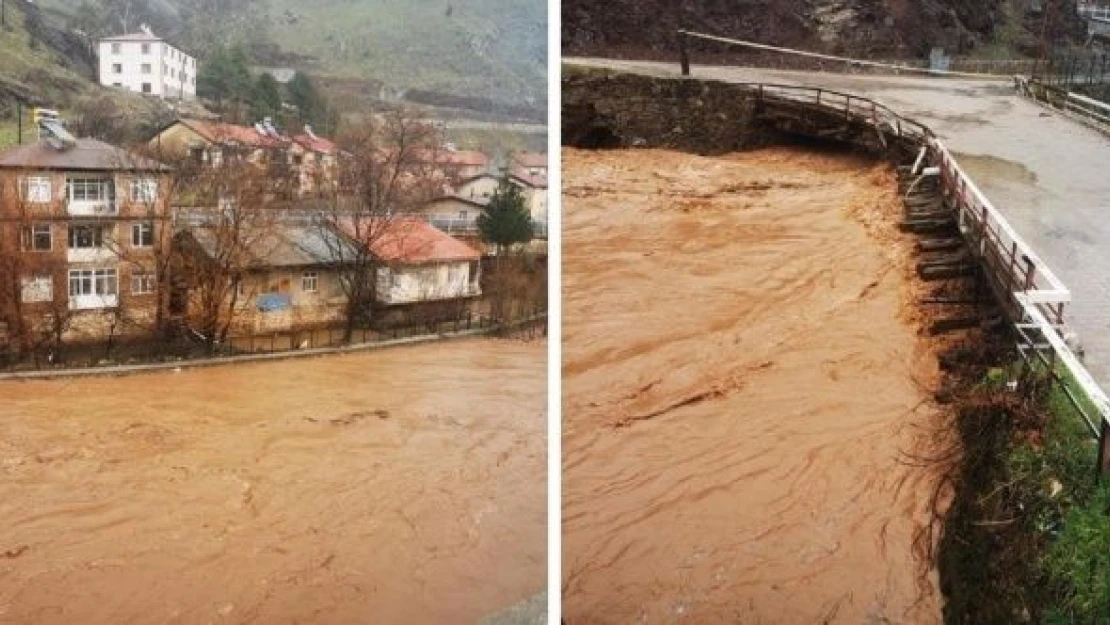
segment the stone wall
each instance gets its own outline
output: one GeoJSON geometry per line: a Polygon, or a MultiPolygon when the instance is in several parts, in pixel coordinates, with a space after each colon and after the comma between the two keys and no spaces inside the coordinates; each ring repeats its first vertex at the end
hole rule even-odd
{"type": "Polygon", "coordinates": [[[869,122],[846,118],[842,109],[760,95],[753,87],[740,84],[688,78],[667,78],[567,66],[562,77],[562,145],[591,149],[642,147],[672,149],[708,155],[755,149],[777,144],[805,143],[837,144],[903,161],[914,146],[901,143],[890,134],[881,138],[869,122]]]}

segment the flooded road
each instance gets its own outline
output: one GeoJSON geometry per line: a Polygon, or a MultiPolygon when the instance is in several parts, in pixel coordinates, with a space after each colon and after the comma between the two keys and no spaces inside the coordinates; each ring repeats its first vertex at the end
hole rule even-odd
{"type": "Polygon", "coordinates": [[[476,339],[327,357],[112,378],[0,383],[0,623],[182,623],[471,623],[544,589],[546,574],[546,343],[476,339]]]}
{"type": "Polygon", "coordinates": [[[714,158],[656,150],[592,152],[564,150],[564,504],[563,586],[566,623],[929,623],[941,620],[935,577],[914,554],[915,531],[924,523],[934,476],[903,461],[903,452],[927,452],[927,430],[935,421],[929,390],[936,380],[935,360],[914,329],[908,239],[896,233],[897,185],[889,169],[851,156],[778,149],[714,158]]]}

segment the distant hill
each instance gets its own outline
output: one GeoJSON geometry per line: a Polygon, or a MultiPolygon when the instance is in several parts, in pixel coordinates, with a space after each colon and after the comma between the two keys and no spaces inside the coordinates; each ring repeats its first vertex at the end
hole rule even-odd
{"type": "MultiPolygon", "coordinates": [[[[294,67],[306,71],[325,85],[335,85],[339,96],[377,97],[381,93],[404,95],[408,90],[417,90],[423,103],[440,98],[464,98],[482,107],[497,106],[510,111],[522,106],[533,111],[532,117],[544,117],[546,88],[547,0],[178,0],[143,0],[159,10],[156,31],[203,58],[205,49],[217,44],[246,44],[258,65],[294,67]]],[[[59,15],[73,17],[81,0],[38,0],[42,6],[59,15]]]]}

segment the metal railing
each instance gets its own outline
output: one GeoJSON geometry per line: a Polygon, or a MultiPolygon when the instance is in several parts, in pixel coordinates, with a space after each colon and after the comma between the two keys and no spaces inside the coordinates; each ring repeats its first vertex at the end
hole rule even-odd
{"type": "Polygon", "coordinates": [[[1018,93],[1040,104],[1047,106],[1065,114],[1083,123],[1110,134],[1110,105],[1077,93],[1072,92],[1020,76],[1015,76],[1014,80],[1016,89],[1018,93]]]}
{"type": "MultiPolygon", "coordinates": [[[[1110,473],[1110,400],[1066,340],[1065,306],[1071,301],[1071,293],[1044,261],[1036,254],[974,182],[941,140],[926,126],[903,116],[869,98],[812,87],[750,83],[738,83],[754,92],[759,99],[775,98],[825,107],[874,127],[880,136],[886,131],[913,140],[923,151],[916,166],[923,176],[940,176],[940,188],[949,207],[955,211],[960,230],[971,252],[980,263],[1019,338],[1018,351],[1024,358],[1033,355],[1046,364],[1053,378],[1063,389],[1071,404],[1085,420],[1091,432],[1099,441],[1098,468],[1104,473],[1110,473]]],[[[1061,106],[1072,115],[1101,124],[1104,116],[1110,117],[1110,106],[1075,94],[1069,94],[1061,106]]],[[[689,75],[689,60],[683,43],[679,51],[683,75],[689,75]]],[[[1029,91],[1033,83],[1019,79],[1018,88],[1029,91]]],[[[722,38],[704,37],[729,43],[737,41],[722,38]]],[[[683,37],[698,34],[680,31],[680,43],[683,37]]],[[[789,51],[806,55],[813,54],[800,51],[789,51]]]]}

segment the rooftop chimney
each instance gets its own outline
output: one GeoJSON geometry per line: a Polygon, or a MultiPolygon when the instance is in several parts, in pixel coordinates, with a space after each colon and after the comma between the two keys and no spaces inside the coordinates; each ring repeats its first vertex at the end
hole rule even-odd
{"type": "Polygon", "coordinates": [[[304,128],[305,132],[310,138],[314,140],[318,138],[314,133],[312,128],[310,124],[305,124],[304,128]]]}

